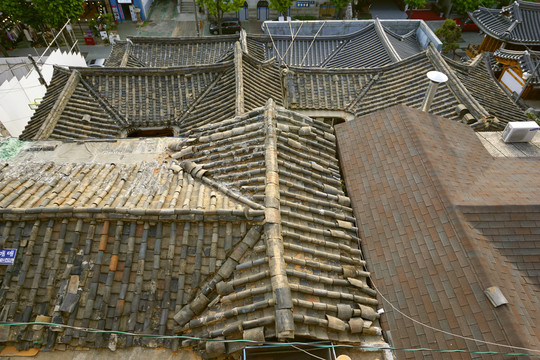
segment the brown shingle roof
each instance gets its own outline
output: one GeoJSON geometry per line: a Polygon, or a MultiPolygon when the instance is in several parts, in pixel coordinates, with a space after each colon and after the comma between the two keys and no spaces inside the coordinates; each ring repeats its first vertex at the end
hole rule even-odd
{"type": "MultiPolygon", "coordinates": [[[[335,126],[345,180],[359,226],[359,233],[363,241],[363,249],[369,261],[375,285],[390,304],[384,302],[386,327],[398,348],[428,347],[438,349],[467,349],[471,351],[491,351],[506,352],[516,350],[502,345],[538,349],[540,336],[538,303],[540,296],[536,274],[540,260],[539,245],[532,234],[538,234],[540,205],[536,194],[540,187],[538,159],[495,159],[490,156],[470,129],[463,125],[403,106],[396,106],[335,126]],[[509,303],[495,309],[483,292],[492,286],[498,286],[509,303]],[[432,330],[428,326],[443,330],[456,336],[432,330]],[[414,324],[407,316],[425,325],[414,324]],[[478,340],[464,340],[461,336],[478,340]]],[[[446,358],[451,355],[431,352],[433,358],[446,358]]],[[[456,358],[470,358],[470,354],[452,354],[456,358]]],[[[420,354],[404,353],[403,356],[421,358],[420,354]]]]}

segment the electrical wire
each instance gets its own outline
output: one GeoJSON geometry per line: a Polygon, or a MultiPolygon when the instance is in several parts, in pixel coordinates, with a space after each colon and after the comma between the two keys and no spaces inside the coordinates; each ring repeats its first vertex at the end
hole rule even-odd
{"type": "Polygon", "coordinates": [[[307,56],[311,48],[319,33],[321,31],[323,27],[326,23],[326,21],[324,21],[315,35],[312,40],[309,46],[304,55],[300,64],[300,66],[303,66],[305,59],[307,56]]]}
{"type": "MultiPolygon", "coordinates": [[[[417,324],[427,328],[431,330],[439,332],[468,341],[473,341],[477,343],[481,343],[489,345],[493,345],[505,348],[516,349],[532,352],[536,352],[540,353],[540,350],[536,350],[527,348],[500,344],[468,337],[456,334],[437,328],[431,326],[423,323],[413,318],[402,312],[393,305],[378,289],[375,285],[375,283],[372,278],[370,278],[372,286],[385,302],[390,305],[390,307],[403,316],[408,319],[417,324]]],[[[425,164],[424,160],[420,158],[421,165],[426,173],[429,172],[425,164]]],[[[444,202],[439,193],[436,194],[436,195],[441,203],[445,203],[444,202]]],[[[459,233],[452,222],[450,222],[450,226],[453,228],[456,233],[459,233]]],[[[449,218],[453,218],[448,212],[448,210],[444,209],[445,214],[449,218]]],[[[412,139],[412,134],[407,126],[406,129],[409,133],[409,135],[412,139]]],[[[431,178],[429,178],[431,185],[435,187],[431,178]]],[[[478,277],[477,273],[474,273],[473,276],[478,277]]],[[[412,145],[416,148],[418,146],[412,145]]],[[[417,148],[416,151],[420,151],[417,148]]],[[[480,284],[480,282],[477,278],[477,280],[480,284]]]]}
{"type": "MultiPolygon", "coordinates": [[[[289,25],[291,33],[291,41],[284,54],[283,53],[283,57],[286,57],[287,54],[291,48],[302,27],[304,23],[304,22],[301,23],[296,33],[296,34],[293,35],[292,30],[292,26],[290,21],[289,20],[289,25]]],[[[291,59],[292,57],[292,55],[290,57],[291,59]]],[[[293,53],[292,52],[291,50],[291,54],[293,53]]]]}
{"type": "Polygon", "coordinates": [[[173,339],[192,340],[223,343],[249,343],[256,344],[261,346],[278,346],[282,347],[289,346],[308,346],[329,349],[333,347],[338,348],[350,348],[362,350],[388,350],[414,352],[419,351],[424,352],[455,353],[478,354],[487,354],[511,356],[523,356],[536,357],[540,358],[540,355],[535,355],[527,353],[506,353],[491,351],[472,351],[456,349],[457,350],[446,350],[427,348],[397,348],[389,346],[376,346],[360,345],[338,344],[323,345],[323,344],[300,342],[263,342],[262,345],[260,341],[243,339],[233,340],[222,340],[181,335],[159,335],[129,332],[113,330],[103,330],[99,329],[44,322],[0,322],[0,326],[47,326],[55,328],[66,328],[91,333],[113,334],[158,339],[173,339]]]}
{"type": "MultiPolygon", "coordinates": [[[[376,291],[387,304],[394,310],[409,320],[417,324],[427,328],[431,330],[437,331],[448,335],[460,338],[465,340],[472,341],[489,345],[493,345],[506,348],[523,350],[525,351],[536,352],[540,353],[540,350],[501,344],[472,338],[456,334],[440,329],[434,327],[423,323],[409,316],[398,309],[382,294],[374,284],[372,279],[372,285],[376,291]]],[[[534,355],[539,357],[540,355],[534,355]]]]}
{"type": "Polygon", "coordinates": [[[313,354],[309,352],[308,351],[298,347],[294,345],[292,345],[290,346],[296,349],[305,353],[310,356],[320,360],[327,360],[323,358],[313,354]]]}
{"type": "Polygon", "coordinates": [[[274,41],[271,33],[267,23],[265,21],[264,25],[266,26],[268,33],[269,36],[273,46],[273,48],[276,53],[284,66],[288,69],[288,65],[286,63],[284,59],[279,52],[274,41]]]}

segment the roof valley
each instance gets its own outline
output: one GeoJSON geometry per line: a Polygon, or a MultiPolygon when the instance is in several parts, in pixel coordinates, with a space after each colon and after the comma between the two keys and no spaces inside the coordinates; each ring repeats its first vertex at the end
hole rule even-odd
{"type": "Polygon", "coordinates": [[[117,120],[121,127],[126,127],[129,125],[129,121],[116,109],[103,97],[96,91],[95,91],[93,87],[81,77],[80,81],[83,86],[95,97],[98,102],[105,110],[108,113],[116,120],[117,120]]]}

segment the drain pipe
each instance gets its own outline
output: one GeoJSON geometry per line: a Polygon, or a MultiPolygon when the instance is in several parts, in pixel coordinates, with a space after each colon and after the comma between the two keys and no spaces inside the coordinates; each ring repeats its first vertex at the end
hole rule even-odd
{"type": "Polygon", "coordinates": [[[428,112],[430,108],[437,89],[440,84],[445,82],[449,79],[444,73],[436,71],[431,71],[426,74],[430,81],[426,94],[421,107],[421,111],[428,112]]]}

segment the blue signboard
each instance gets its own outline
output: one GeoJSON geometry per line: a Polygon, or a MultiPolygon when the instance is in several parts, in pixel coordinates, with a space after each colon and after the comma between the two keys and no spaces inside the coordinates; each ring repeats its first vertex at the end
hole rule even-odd
{"type": "Polygon", "coordinates": [[[315,1],[296,1],[296,6],[299,7],[308,7],[315,4],[315,1]]]}
{"type": "Polygon", "coordinates": [[[1,249],[0,252],[0,265],[13,265],[17,251],[17,249],[1,249]]]}

